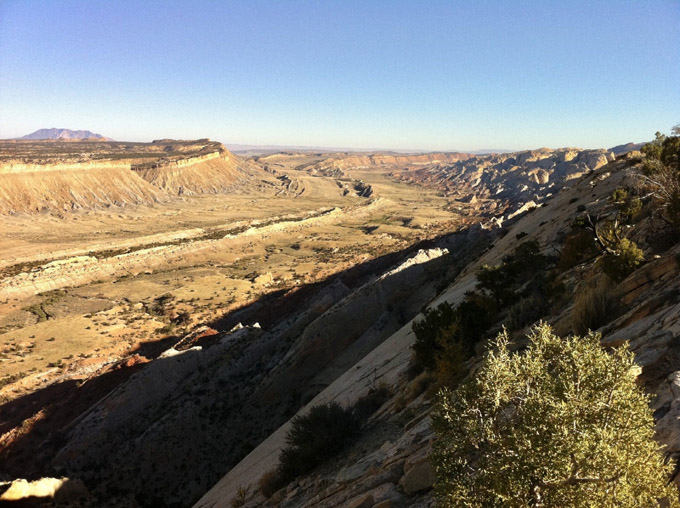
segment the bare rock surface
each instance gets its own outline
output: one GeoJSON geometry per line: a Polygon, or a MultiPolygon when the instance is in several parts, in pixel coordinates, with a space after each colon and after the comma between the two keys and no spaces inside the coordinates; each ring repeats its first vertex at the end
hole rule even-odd
{"type": "MultiPolygon", "coordinates": [[[[377,424],[393,429],[379,437],[373,434],[315,471],[296,480],[267,502],[261,495],[252,498],[250,506],[273,505],[302,507],[315,506],[345,506],[372,500],[375,506],[431,506],[431,488],[435,479],[427,458],[433,437],[429,418],[430,403],[421,396],[405,406],[398,404],[396,395],[374,417],[377,424]]],[[[640,267],[618,286],[617,295],[625,310],[600,329],[603,346],[616,347],[626,342],[634,353],[639,367],[639,381],[654,398],[651,406],[655,411],[657,438],[667,454],[674,458],[680,456],[680,299],[676,288],[680,287],[679,251],[677,246],[640,267]]],[[[523,233],[545,245],[553,244],[578,213],[576,201],[584,202],[592,214],[601,210],[609,194],[627,178],[623,163],[614,162],[606,171],[590,173],[589,167],[600,167],[610,156],[605,152],[585,153],[565,150],[545,160],[545,153],[527,152],[507,164],[519,164],[529,161],[548,167],[573,161],[582,164],[582,179],[569,178],[570,184],[534,212],[513,217],[506,227],[510,230],[478,259],[463,270],[452,284],[428,304],[431,308],[444,301],[456,305],[475,285],[475,271],[480,265],[497,263],[517,245],[517,233],[523,233]]],[[[397,395],[408,390],[407,372],[414,338],[411,320],[329,385],[297,414],[304,414],[311,407],[333,401],[346,405],[356,400],[378,382],[392,386],[397,395]]],[[[224,507],[239,486],[248,483],[255,485],[262,474],[275,468],[290,425],[289,421],[273,433],[238,464],[196,503],[196,507],[224,507]]],[[[568,320],[572,307],[567,306],[550,319],[556,324],[568,320]]]]}

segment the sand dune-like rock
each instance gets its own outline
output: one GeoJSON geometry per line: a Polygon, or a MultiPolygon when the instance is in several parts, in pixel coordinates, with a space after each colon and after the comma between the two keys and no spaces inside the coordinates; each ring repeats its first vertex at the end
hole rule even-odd
{"type": "Polygon", "coordinates": [[[583,150],[571,148],[554,149],[545,149],[472,157],[449,164],[433,164],[417,170],[397,175],[401,179],[440,190],[464,195],[471,191],[478,196],[491,196],[512,201],[528,197],[536,193],[554,192],[567,182],[597,169],[614,160],[614,154],[606,150],[583,150]]]}

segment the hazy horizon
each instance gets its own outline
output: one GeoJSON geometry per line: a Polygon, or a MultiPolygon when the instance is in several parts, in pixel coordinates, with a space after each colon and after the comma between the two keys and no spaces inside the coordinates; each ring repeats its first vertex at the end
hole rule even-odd
{"type": "Polygon", "coordinates": [[[0,3],[0,138],[20,137],[41,128],[85,129],[122,141],[149,141],[160,138],[193,139],[207,137],[231,145],[329,147],[363,150],[436,151],[518,150],[545,147],[606,148],[625,143],[649,140],[657,129],[666,132],[680,121],[680,64],[680,3],[668,0],[626,4],[613,1],[557,3],[401,2],[350,2],[317,4],[309,2],[150,3],[120,2],[109,4],[78,1],[48,2],[10,0],[0,3]]]}

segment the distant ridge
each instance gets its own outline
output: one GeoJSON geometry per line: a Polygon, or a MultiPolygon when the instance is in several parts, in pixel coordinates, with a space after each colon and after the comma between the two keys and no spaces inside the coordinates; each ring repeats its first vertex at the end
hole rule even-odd
{"type": "Polygon", "coordinates": [[[93,133],[88,130],[74,130],[58,128],[52,128],[48,129],[41,129],[17,139],[28,140],[56,139],[67,140],[94,139],[105,141],[113,141],[111,138],[105,137],[100,134],[93,133]]]}
{"type": "Polygon", "coordinates": [[[608,149],[616,155],[618,155],[632,151],[639,150],[647,143],[635,143],[629,142],[629,143],[616,146],[608,149]]]}

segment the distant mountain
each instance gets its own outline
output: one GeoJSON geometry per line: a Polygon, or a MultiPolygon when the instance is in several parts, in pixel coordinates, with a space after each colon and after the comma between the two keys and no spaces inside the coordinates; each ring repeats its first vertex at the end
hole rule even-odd
{"type": "Polygon", "coordinates": [[[48,129],[40,129],[32,133],[19,138],[18,139],[32,140],[55,139],[71,140],[86,139],[98,139],[104,141],[110,141],[113,139],[105,137],[100,134],[93,133],[87,130],[76,130],[53,128],[48,129]]]}
{"type": "Polygon", "coordinates": [[[632,151],[639,150],[647,143],[634,143],[630,142],[626,144],[618,145],[609,149],[612,152],[616,155],[618,155],[632,151]]]}

